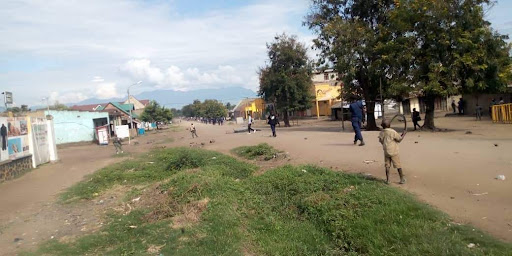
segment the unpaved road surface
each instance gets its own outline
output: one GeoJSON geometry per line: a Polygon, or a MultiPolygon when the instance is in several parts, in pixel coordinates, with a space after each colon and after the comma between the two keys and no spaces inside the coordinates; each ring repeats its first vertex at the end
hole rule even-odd
{"type": "MultiPolygon", "coordinates": [[[[169,130],[150,134],[137,139],[138,145],[125,146],[125,151],[129,152],[127,157],[113,157],[113,146],[105,147],[94,145],[71,146],[59,150],[60,162],[42,166],[18,179],[0,184],[0,255],[14,255],[21,250],[30,249],[48,239],[84,234],[82,222],[76,219],[85,209],[78,207],[72,208],[55,203],[56,196],[64,189],[81,180],[84,176],[104,167],[155,147],[186,146],[204,144],[203,148],[228,153],[234,147],[265,142],[290,154],[292,164],[315,164],[341,171],[366,173],[384,179],[382,146],[377,141],[378,132],[362,132],[367,146],[361,147],[352,145],[353,135],[349,121],[345,123],[346,130],[341,132],[340,122],[320,121],[306,121],[293,128],[278,128],[276,138],[270,137],[270,130],[262,120],[254,126],[262,130],[254,134],[232,132],[241,126],[233,125],[215,126],[196,123],[199,138],[192,139],[188,131],[169,130]]],[[[397,185],[398,177],[395,171],[392,176],[393,185],[414,193],[420,199],[447,213],[457,222],[472,224],[501,239],[512,242],[512,148],[512,125],[494,125],[487,121],[476,122],[471,118],[436,118],[437,126],[449,129],[445,132],[409,132],[400,146],[402,164],[408,181],[405,185],[397,185]],[[506,181],[494,179],[498,175],[505,175],[506,181]]],[[[86,218],[100,222],[98,215],[90,214],[86,218]]],[[[191,123],[182,121],[181,126],[186,127],[191,123]]]]}

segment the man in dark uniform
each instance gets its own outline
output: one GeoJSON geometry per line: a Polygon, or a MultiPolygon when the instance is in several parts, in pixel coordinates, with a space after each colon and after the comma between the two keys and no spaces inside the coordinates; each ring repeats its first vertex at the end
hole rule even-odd
{"type": "Polygon", "coordinates": [[[359,146],[363,146],[365,145],[361,132],[361,123],[363,120],[364,112],[363,107],[364,109],[364,105],[361,100],[357,100],[357,101],[351,104],[349,108],[351,113],[351,120],[354,131],[355,132],[354,145],[357,144],[358,139],[360,142],[359,146]]]}

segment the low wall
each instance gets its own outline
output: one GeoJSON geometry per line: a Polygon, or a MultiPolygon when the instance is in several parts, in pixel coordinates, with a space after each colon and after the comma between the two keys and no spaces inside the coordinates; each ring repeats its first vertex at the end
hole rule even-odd
{"type": "Polygon", "coordinates": [[[20,176],[29,171],[32,169],[32,156],[30,155],[28,156],[23,157],[16,159],[7,161],[0,163],[0,183],[7,180],[13,179],[20,176]]]}

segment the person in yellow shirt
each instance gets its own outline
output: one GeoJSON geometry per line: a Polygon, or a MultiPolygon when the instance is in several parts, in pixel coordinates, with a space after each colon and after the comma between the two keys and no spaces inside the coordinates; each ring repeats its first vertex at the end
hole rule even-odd
{"type": "Polygon", "coordinates": [[[378,138],[383,147],[385,163],[386,179],[386,183],[389,184],[389,175],[391,164],[392,163],[395,169],[397,168],[400,178],[400,184],[405,184],[406,181],[404,177],[399,156],[399,149],[398,145],[403,139],[406,133],[406,131],[400,136],[394,129],[390,128],[390,124],[389,121],[383,120],[382,125],[383,129],[380,133],[378,138]]]}

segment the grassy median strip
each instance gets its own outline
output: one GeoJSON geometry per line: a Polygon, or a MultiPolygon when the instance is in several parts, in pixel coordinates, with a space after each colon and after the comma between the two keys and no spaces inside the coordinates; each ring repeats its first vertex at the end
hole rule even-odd
{"type": "Polygon", "coordinates": [[[88,200],[116,185],[150,184],[157,183],[153,191],[143,192],[141,200],[151,201],[150,207],[134,209],[127,214],[113,213],[107,216],[107,224],[97,233],[80,237],[71,242],[50,241],[28,255],[255,255],[512,255],[512,247],[468,226],[453,224],[446,215],[418,201],[408,193],[362,176],[337,172],[314,166],[294,166],[288,165],[276,168],[257,176],[252,175],[256,166],[216,152],[185,148],[174,148],[152,152],[138,159],[114,165],[97,172],[70,189],[63,195],[63,199],[75,201],[88,200]],[[467,246],[471,243],[476,244],[472,249],[467,246]]]}

